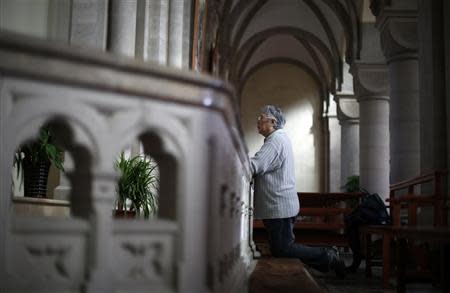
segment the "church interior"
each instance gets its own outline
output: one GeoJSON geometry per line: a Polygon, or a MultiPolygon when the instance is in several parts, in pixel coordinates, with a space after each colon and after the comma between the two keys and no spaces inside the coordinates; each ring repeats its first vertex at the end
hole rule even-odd
{"type": "Polygon", "coordinates": [[[0,292],[185,292],[189,293],[212,292],[450,292],[450,233],[448,221],[450,211],[448,170],[450,163],[450,2],[445,0],[0,0],[0,292]],[[276,105],[283,110],[286,120],[285,131],[292,141],[296,188],[301,208],[294,226],[296,242],[313,246],[333,246],[351,262],[347,219],[371,194],[378,194],[390,215],[387,223],[361,222],[357,235],[363,257],[361,266],[341,280],[332,274],[320,274],[297,259],[272,257],[262,221],[254,218],[254,187],[250,160],[265,142],[257,131],[257,119],[263,105],[276,105]]]}

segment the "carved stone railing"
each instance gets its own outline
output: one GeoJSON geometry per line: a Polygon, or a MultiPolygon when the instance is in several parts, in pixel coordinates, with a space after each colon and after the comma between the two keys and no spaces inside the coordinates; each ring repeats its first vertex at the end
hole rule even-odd
{"type": "Polygon", "coordinates": [[[251,207],[249,163],[239,124],[232,90],[219,81],[195,74],[140,64],[130,59],[121,59],[102,52],[86,51],[82,52],[12,35],[0,34],[0,160],[1,164],[0,231],[0,292],[239,292],[245,288],[252,256],[251,245],[251,207]],[[73,159],[74,167],[65,171],[72,187],[70,199],[71,216],[65,218],[29,217],[14,213],[11,191],[11,168],[15,151],[22,144],[37,137],[39,129],[44,123],[52,123],[60,143],[73,159]],[[159,212],[155,219],[116,220],[111,214],[116,198],[116,183],[118,175],[113,166],[119,152],[138,139],[143,143],[145,152],[157,160],[160,168],[159,212]]]}

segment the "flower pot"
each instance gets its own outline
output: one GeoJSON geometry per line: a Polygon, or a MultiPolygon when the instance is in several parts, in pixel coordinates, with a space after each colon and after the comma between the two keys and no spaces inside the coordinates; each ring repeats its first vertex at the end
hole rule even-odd
{"type": "Polygon", "coordinates": [[[135,218],[136,216],[136,211],[130,211],[118,210],[114,210],[114,217],[117,218],[127,218],[127,219],[131,218],[135,218]]]}
{"type": "Polygon", "coordinates": [[[30,197],[34,197],[45,198],[47,193],[47,184],[50,165],[51,164],[49,160],[43,160],[34,165],[29,162],[24,162],[23,166],[24,172],[24,196],[30,197]]]}

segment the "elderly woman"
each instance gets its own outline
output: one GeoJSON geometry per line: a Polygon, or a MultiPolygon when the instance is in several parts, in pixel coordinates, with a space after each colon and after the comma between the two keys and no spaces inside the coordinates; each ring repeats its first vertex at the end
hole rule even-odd
{"type": "Polygon", "coordinates": [[[340,259],[336,249],[320,247],[310,247],[295,243],[295,236],[293,232],[294,223],[300,207],[295,184],[294,159],[292,146],[287,133],[283,130],[285,119],[281,109],[272,105],[267,105],[262,108],[257,121],[258,132],[265,137],[262,147],[251,160],[251,167],[255,182],[254,208],[255,218],[262,219],[269,236],[269,244],[272,255],[276,257],[293,257],[298,258],[304,263],[322,272],[334,271],[338,277],[345,277],[345,265],[340,259]]]}

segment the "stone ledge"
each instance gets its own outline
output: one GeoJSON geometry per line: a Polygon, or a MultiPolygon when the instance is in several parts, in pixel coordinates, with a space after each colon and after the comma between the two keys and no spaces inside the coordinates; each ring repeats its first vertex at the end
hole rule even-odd
{"type": "Polygon", "coordinates": [[[326,292],[326,290],[319,285],[311,275],[300,260],[293,258],[273,258],[269,257],[260,259],[250,277],[249,282],[249,293],[267,293],[292,292],[313,293],[326,292]]]}

